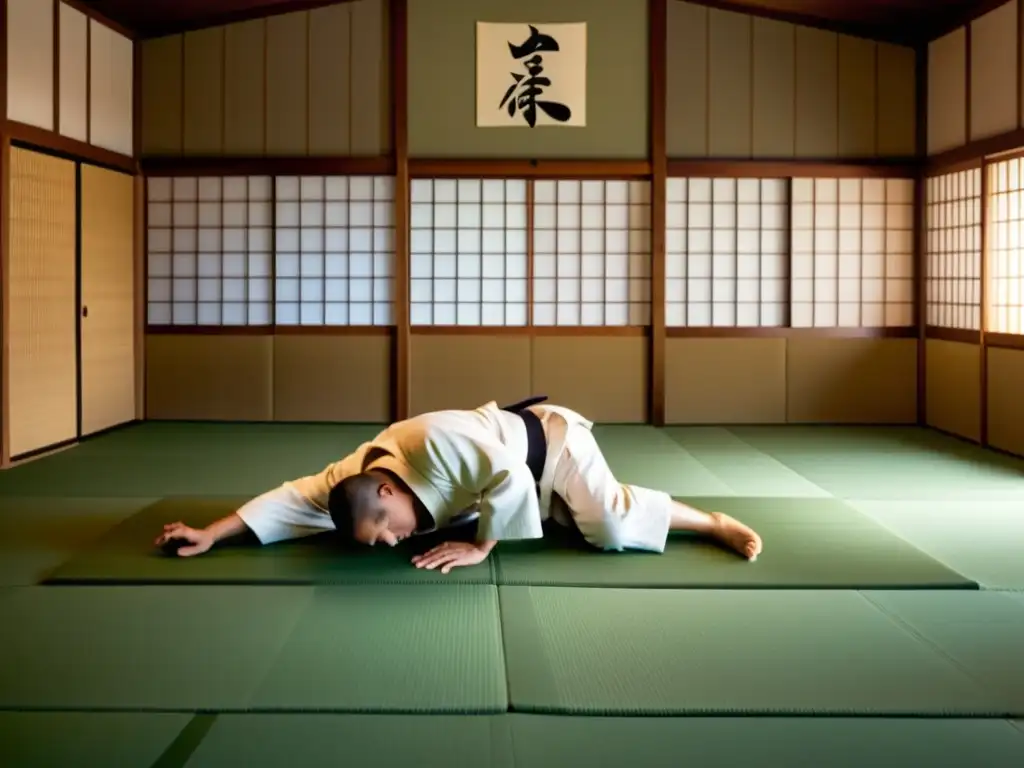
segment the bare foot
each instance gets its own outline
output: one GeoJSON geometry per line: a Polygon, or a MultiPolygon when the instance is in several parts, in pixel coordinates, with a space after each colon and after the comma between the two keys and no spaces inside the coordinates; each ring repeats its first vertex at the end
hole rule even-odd
{"type": "Polygon", "coordinates": [[[715,523],[712,536],[728,547],[752,561],[762,552],[762,542],[760,536],[749,527],[729,516],[718,512],[712,512],[711,515],[715,523]]]}

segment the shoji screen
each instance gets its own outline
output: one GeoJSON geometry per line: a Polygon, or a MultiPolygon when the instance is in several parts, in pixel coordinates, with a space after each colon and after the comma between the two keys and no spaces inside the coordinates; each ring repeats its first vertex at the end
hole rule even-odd
{"type": "Polygon", "coordinates": [[[987,331],[998,333],[1024,334],[1024,258],[1021,251],[1024,246],[1024,166],[1020,157],[995,163],[989,166],[988,235],[987,249],[988,253],[987,331]]]}
{"type": "Polygon", "coordinates": [[[909,179],[853,178],[798,178],[792,180],[791,234],[792,254],[791,280],[792,322],[793,327],[909,327],[914,322],[913,269],[913,181],[909,179]]]}
{"type": "Polygon", "coordinates": [[[390,325],[394,316],[394,267],[393,178],[385,176],[276,177],[275,258],[275,316],[277,325],[390,325]]]}
{"type": "Polygon", "coordinates": [[[981,168],[975,168],[949,173],[927,179],[926,187],[927,245],[927,304],[926,321],[928,325],[956,329],[979,330],[981,321],[981,168]]]}
{"type": "Polygon", "coordinates": [[[410,258],[410,320],[412,325],[525,326],[527,321],[527,181],[514,179],[413,179],[411,183],[410,258]]]}
{"type": "Polygon", "coordinates": [[[271,323],[272,194],[270,177],[148,178],[148,324],[153,325],[267,325],[271,323]]]}
{"type": "Polygon", "coordinates": [[[539,180],[534,183],[533,216],[533,324],[540,326],[611,326],[646,325],[650,323],[650,183],[645,181],[607,180],[539,180]]]}
{"type": "Polygon", "coordinates": [[[787,326],[789,319],[788,294],[789,256],[788,179],[728,178],[669,178],[666,192],[666,325],[670,327],[693,326],[787,326]]]}

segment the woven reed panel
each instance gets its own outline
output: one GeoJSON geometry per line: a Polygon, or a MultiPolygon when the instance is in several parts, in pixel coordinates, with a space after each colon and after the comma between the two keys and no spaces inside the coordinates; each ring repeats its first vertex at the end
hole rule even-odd
{"type": "Polygon", "coordinates": [[[12,457],[77,437],[77,414],[75,222],[75,163],[13,146],[10,151],[9,274],[9,432],[12,457]]]}
{"type": "Polygon", "coordinates": [[[82,305],[89,310],[81,322],[82,432],[85,436],[135,419],[135,327],[134,180],[130,175],[84,164],[81,173],[81,261],[82,305]]]}

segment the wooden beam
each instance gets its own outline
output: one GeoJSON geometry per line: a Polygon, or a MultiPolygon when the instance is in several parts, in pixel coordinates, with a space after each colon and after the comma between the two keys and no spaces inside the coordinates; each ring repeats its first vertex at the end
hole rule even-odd
{"type": "Polygon", "coordinates": [[[651,171],[651,161],[594,160],[539,160],[439,159],[410,159],[409,164],[410,178],[499,178],[564,179],[620,179],[649,178],[651,171]]]}
{"type": "MultiPolygon", "coordinates": [[[[170,21],[159,20],[155,23],[145,24],[136,24],[135,34],[138,39],[151,39],[259,19],[264,19],[285,14],[307,11],[331,5],[336,5],[357,0],[283,0],[275,3],[250,6],[226,12],[218,11],[170,21]]],[[[135,0],[135,2],[144,2],[147,0],[135,0]]]]}
{"type": "Polygon", "coordinates": [[[216,157],[144,156],[138,161],[142,172],[148,176],[205,176],[310,175],[314,176],[349,175],[391,175],[395,173],[395,159],[391,156],[369,157],[312,156],[216,157]]]}
{"type": "Polygon", "coordinates": [[[395,158],[394,207],[395,237],[395,322],[396,328],[392,371],[394,400],[393,408],[394,420],[402,420],[410,416],[410,249],[409,232],[410,210],[410,167],[408,151],[408,115],[407,111],[408,71],[408,29],[407,0],[390,0],[390,18],[392,150],[395,158]]]}
{"type": "Polygon", "coordinates": [[[37,127],[7,119],[4,124],[4,131],[8,139],[13,143],[26,145],[68,158],[131,174],[136,172],[136,163],[132,157],[108,150],[37,127]]]}
{"type": "Polygon", "coordinates": [[[667,171],[669,177],[713,177],[736,178],[805,177],[828,178],[915,178],[920,172],[921,163],[915,157],[890,160],[840,161],[825,159],[788,159],[766,160],[738,159],[668,159],[667,171]]]}
{"type": "MultiPolygon", "coordinates": [[[[59,0],[59,1],[80,12],[90,19],[94,20],[128,39],[135,40],[138,36],[135,30],[110,18],[95,10],[90,3],[80,0],[59,0]]],[[[146,2],[146,0],[136,0],[136,2],[146,2]]]]}
{"type": "MultiPolygon", "coordinates": [[[[917,365],[917,424],[922,427],[927,425],[927,340],[926,335],[927,319],[927,280],[928,276],[927,231],[927,178],[922,168],[916,176],[914,190],[914,218],[913,251],[915,258],[914,280],[915,312],[915,323],[918,330],[917,365]]],[[[916,49],[915,115],[916,119],[915,149],[919,159],[927,158],[928,83],[928,44],[921,44],[916,49]]]]}
{"type": "Polygon", "coordinates": [[[666,193],[668,174],[666,139],[667,2],[671,0],[649,0],[648,22],[650,155],[651,173],[651,328],[649,353],[648,418],[656,426],[664,426],[666,421],[666,193]]]}
{"type": "MultiPolygon", "coordinates": [[[[0,468],[10,467],[11,457],[10,450],[9,355],[10,349],[8,336],[10,291],[9,282],[9,180],[10,144],[6,131],[6,119],[0,121],[0,468]]],[[[0,108],[5,119],[7,112],[7,43],[8,33],[6,0],[0,0],[0,108]]]]}

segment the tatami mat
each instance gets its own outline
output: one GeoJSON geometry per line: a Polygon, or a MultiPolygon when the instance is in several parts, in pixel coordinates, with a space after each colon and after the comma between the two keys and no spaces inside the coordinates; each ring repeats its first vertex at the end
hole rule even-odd
{"type": "Polygon", "coordinates": [[[746,562],[734,553],[698,537],[672,534],[665,554],[633,552],[601,552],[587,545],[576,532],[564,533],[552,525],[544,540],[503,543],[496,548],[498,583],[512,585],[708,588],[722,587],[755,589],[802,588],[977,588],[975,584],[844,503],[833,499],[759,499],[738,497],[698,498],[683,499],[698,509],[723,511],[751,525],[763,538],[765,551],[755,562],[746,562]]]}
{"type": "Polygon", "coordinates": [[[231,513],[247,500],[243,497],[205,498],[177,497],[149,505],[94,542],[82,548],[47,576],[50,584],[98,583],[177,584],[199,583],[220,584],[367,584],[494,583],[492,559],[475,567],[457,569],[444,576],[438,571],[414,568],[410,558],[442,540],[439,536],[414,538],[393,549],[343,544],[331,533],[261,547],[256,539],[219,546],[199,557],[168,556],[152,544],[165,524],[180,520],[199,528],[231,513]]]}
{"type": "Polygon", "coordinates": [[[496,587],[471,585],[414,588],[367,586],[354,587],[318,587],[272,667],[249,702],[252,709],[369,712],[485,713],[506,711],[507,695],[496,587]]]}
{"type": "Polygon", "coordinates": [[[151,768],[190,722],[189,714],[159,713],[2,712],[0,716],[0,764],[8,768],[151,768]]]}
{"type": "Polygon", "coordinates": [[[988,589],[1005,590],[1024,590],[1024,503],[1017,501],[905,501],[873,501],[851,500],[849,504],[916,546],[988,589]]]}
{"type": "Polygon", "coordinates": [[[637,590],[585,590],[536,587],[500,587],[510,698],[513,710],[545,713],[634,715],[739,713],[756,714],[963,715],[1005,715],[1004,701],[938,651],[916,637],[858,593],[845,591],[789,592],[637,590]]]}
{"type": "Polygon", "coordinates": [[[313,594],[306,588],[260,587],[181,587],[138,587],[12,588],[0,591],[0,613],[4,624],[0,642],[0,709],[84,709],[183,710],[244,708],[283,647],[313,594]]]}

